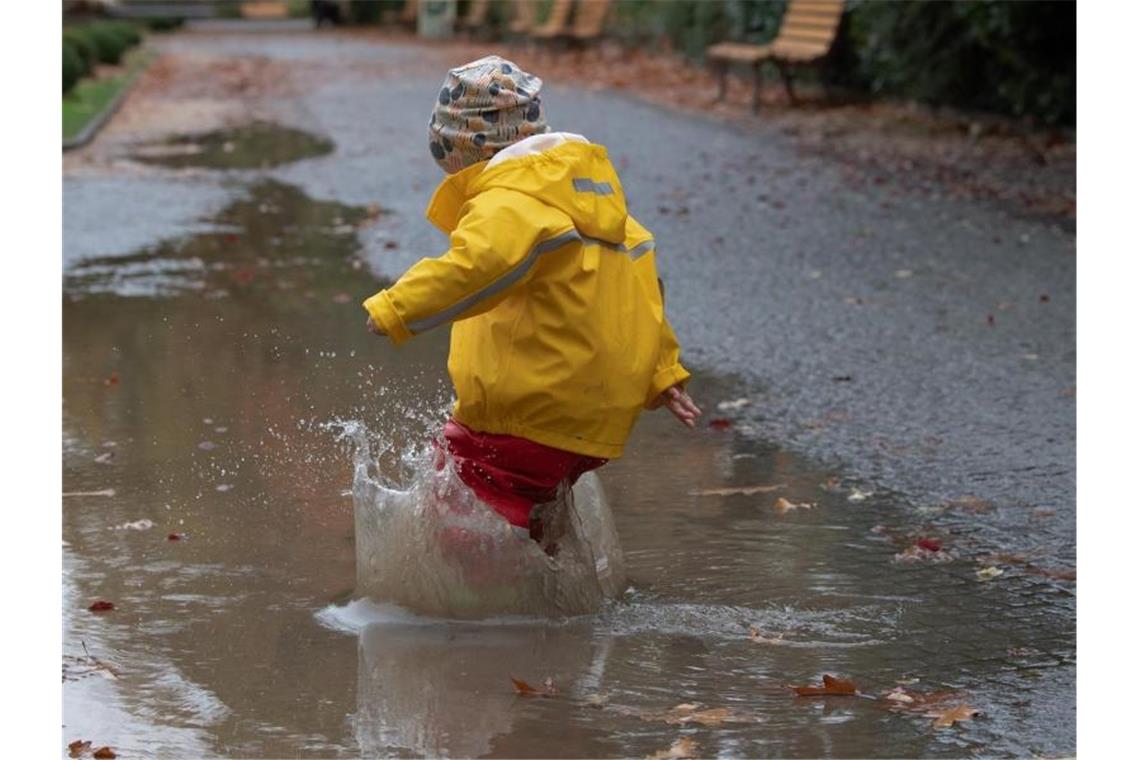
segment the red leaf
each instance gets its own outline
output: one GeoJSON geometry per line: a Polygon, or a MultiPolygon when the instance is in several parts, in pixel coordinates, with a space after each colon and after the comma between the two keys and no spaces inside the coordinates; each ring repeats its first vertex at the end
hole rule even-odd
{"type": "Polygon", "coordinates": [[[709,427],[719,430],[726,430],[732,428],[733,424],[732,420],[725,418],[717,418],[710,420],[709,427]]]}
{"type": "Polygon", "coordinates": [[[823,674],[823,686],[792,687],[798,696],[850,696],[855,694],[857,689],[853,681],[823,674]]]}
{"type": "Polygon", "coordinates": [[[82,740],[76,740],[68,744],[69,753],[72,758],[77,758],[90,749],[91,743],[90,741],[82,740]]]}
{"type": "Polygon", "coordinates": [[[527,696],[538,694],[538,691],[524,681],[511,677],[511,680],[516,690],[520,695],[527,696]]]}
{"type": "Polygon", "coordinates": [[[552,678],[548,676],[545,680],[542,688],[536,688],[524,681],[510,677],[517,693],[521,696],[540,696],[544,697],[554,695],[557,691],[552,678]]]}
{"type": "Polygon", "coordinates": [[[933,552],[939,552],[942,548],[941,540],[934,538],[921,538],[916,541],[916,545],[920,548],[933,552]]]}
{"type": "Polygon", "coordinates": [[[183,533],[170,533],[167,537],[167,541],[178,541],[183,540],[187,535],[183,533]]]}
{"type": "Polygon", "coordinates": [[[89,610],[93,612],[102,612],[109,611],[114,609],[114,604],[108,601],[98,600],[90,605],[89,610]]]}

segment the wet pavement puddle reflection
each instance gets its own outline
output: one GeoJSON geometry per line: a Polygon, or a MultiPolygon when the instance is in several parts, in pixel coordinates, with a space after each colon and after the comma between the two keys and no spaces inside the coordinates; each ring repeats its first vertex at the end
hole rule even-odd
{"type": "Polygon", "coordinates": [[[190,134],[174,137],[164,141],[140,146],[131,154],[135,160],[172,168],[195,167],[214,169],[263,169],[331,153],[335,146],[326,138],[303,131],[259,120],[246,125],[198,134],[190,134]]]}
{"type": "MultiPolygon", "coordinates": [[[[1006,734],[1030,689],[1066,689],[1052,674],[1071,659],[1073,631],[1041,597],[1072,595],[1065,583],[1013,572],[998,585],[979,581],[971,561],[898,563],[899,545],[877,525],[909,530],[887,494],[860,501],[807,461],[727,429],[684,430],[662,415],[643,416],[627,456],[601,470],[625,552],[632,590],[598,614],[564,621],[443,622],[413,618],[387,608],[342,600],[355,575],[350,453],[320,426],[336,419],[361,419],[398,452],[433,433],[447,410],[446,332],[424,336],[398,350],[366,333],[359,302],[380,286],[359,263],[356,228],[371,219],[367,210],[309,198],[294,186],[259,178],[215,218],[207,233],[163,241],[131,256],[88,260],[66,272],[64,287],[64,492],[64,544],[65,739],[92,738],[124,754],[281,757],[350,755],[646,756],[690,735],[703,756],[940,756],[1025,754],[1033,739],[1006,734]],[[822,673],[843,674],[873,698],[911,678],[916,689],[955,690],[987,716],[950,729],[932,729],[930,718],[892,712],[881,698],[796,699],[787,685],[815,683],[822,673]],[[727,710],[737,718],[718,725],[662,719],[680,703],[727,710]],[[559,691],[548,698],[516,697],[511,676],[537,684],[550,676],[559,691]],[[778,489],[717,495],[700,491],[756,486],[778,489]],[[115,603],[110,613],[88,612],[96,598],[115,603]],[[321,616],[331,608],[342,610],[339,627],[321,616]],[[85,657],[114,667],[114,678],[104,674],[85,657]],[[780,511],[778,499],[813,508],[780,511]]],[[[732,379],[698,374],[692,386],[705,406],[740,394],[732,379]]],[[[380,464],[398,481],[400,462],[389,455],[380,464]]]]}

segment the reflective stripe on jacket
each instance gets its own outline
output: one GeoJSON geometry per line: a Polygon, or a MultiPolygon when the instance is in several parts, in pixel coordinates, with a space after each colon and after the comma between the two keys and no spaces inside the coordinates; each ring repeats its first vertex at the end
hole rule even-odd
{"type": "Polygon", "coordinates": [[[603,146],[569,141],[546,151],[486,165],[485,161],[447,177],[436,190],[426,217],[450,236],[450,249],[440,257],[418,261],[394,285],[363,302],[371,317],[397,345],[426,330],[453,322],[448,368],[458,396],[454,417],[476,431],[514,435],[574,453],[617,459],[642,408],[652,408],[663,390],[690,377],[679,361],[679,345],[665,317],[655,262],[655,245],[650,233],[628,214],[620,182],[603,146]]]}

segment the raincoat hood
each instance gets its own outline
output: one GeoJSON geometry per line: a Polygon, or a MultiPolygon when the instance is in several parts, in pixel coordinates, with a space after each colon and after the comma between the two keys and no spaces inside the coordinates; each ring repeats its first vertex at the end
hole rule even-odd
{"type": "Polygon", "coordinates": [[[505,188],[528,195],[564,213],[578,231],[587,236],[613,243],[621,243],[626,235],[627,207],[620,181],[604,146],[588,143],[581,139],[569,140],[538,153],[525,152],[525,144],[531,140],[548,139],[556,135],[539,135],[507,148],[504,153],[520,147],[523,154],[516,157],[498,156],[490,161],[480,162],[444,179],[433,196],[426,213],[426,218],[447,234],[455,229],[464,204],[481,193],[494,188],[505,188]]]}

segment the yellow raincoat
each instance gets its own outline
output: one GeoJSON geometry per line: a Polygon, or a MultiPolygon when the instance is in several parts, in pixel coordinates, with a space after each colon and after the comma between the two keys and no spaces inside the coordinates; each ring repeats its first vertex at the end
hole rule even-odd
{"type": "Polygon", "coordinates": [[[457,393],[454,419],[477,431],[513,435],[567,451],[604,458],[618,458],[642,408],[653,408],[662,391],[690,377],[679,361],[679,345],[664,315],[662,292],[656,270],[653,237],[628,213],[620,182],[603,146],[569,141],[545,151],[494,163],[481,162],[447,177],[435,191],[426,218],[450,236],[450,250],[438,258],[420,260],[393,285],[363,302],[370,317],[398,345],[426,330],[453,322],[448,368],[457,393]]]}

